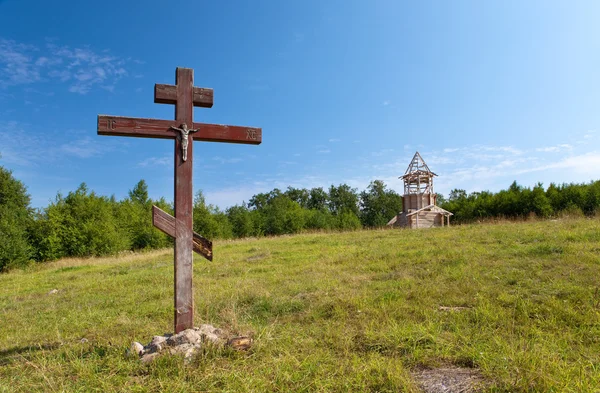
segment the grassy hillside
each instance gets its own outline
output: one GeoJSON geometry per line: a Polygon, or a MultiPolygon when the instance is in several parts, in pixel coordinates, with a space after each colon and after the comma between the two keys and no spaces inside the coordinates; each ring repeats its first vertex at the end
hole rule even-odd
{"type": "Polygon", "coordinates": [[[215,262],[195,258],[196,323],[210,323],[234,333],[254,335],[255,343],[248,353],[210,349],[188,366],[181,359],[165,357],[147,366],[124,355],[132,340],[148,343],[153,335],[172,331],[173,254],[168,251],[91,260],[64,260],[21,271],[0,275],[0,392],[62,391],[71,392],[163,391],[176,392],[200,391],[225,392],[264,391],[380,392],[419,391],[411,373],[420,369],[455,365],[478,369],[488,382],[488,391],[593,392],[600,386],[600,220],[581,219],[557,221],[466,226],[414,231],[396,230],[306,235],[215,243],[215,262]]]}

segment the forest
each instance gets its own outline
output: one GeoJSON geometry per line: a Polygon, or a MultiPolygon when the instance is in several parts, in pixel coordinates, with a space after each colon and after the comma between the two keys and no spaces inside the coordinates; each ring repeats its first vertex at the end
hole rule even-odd
{"type": "MultiPolygon", "coordinates": [[[[69,257],[84,257],[116,254],[120,252],[162,248],[170,246],[172,242],[170,238],[152,226],[151,208],[153,204],[173,215],[173,204],[164,198],[157,200],[149,199],[147,183],[142,179],[128,192],[128,196],[122,200],[97,194],[84,183],[66,195],[58,193],[53,201],[43,208],[32,209],[26,186],[13,176],[12,172],[0,166],[0,272],[34,263],[69,257]]],[[[360,191],[345,184],[323,188],[302,189],[290,187],[283,191],[276,188],[269,192],[256,194],[250,200],[223,210],[207,202],[201,190],[195,194],[193,212],[194,230],[210,239],[227,239],[281,235],[310,231],[341,231],[383,227],[395,215],[402,210],[402,196],[387,187],[382,180],[374,180],[365,190],[360,191]]],[[[437,194],[438,205],[454,214],[450,222],[458,224],[498,218],[513,219],[525,219],[531,217],[548,218],[562,216],[595,216],[600,213],[600,180],[582,184],[550,184],[546,189],[540,182],[532,188],[520,186],[515,181],[505,190],[497,192],[484,191],[468,193],[460,189],[453,189],[447,197],[437,194]]]]}

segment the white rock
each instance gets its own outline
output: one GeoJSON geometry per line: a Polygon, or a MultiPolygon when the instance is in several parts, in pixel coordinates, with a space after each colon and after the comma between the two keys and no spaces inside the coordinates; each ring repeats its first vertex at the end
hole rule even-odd
{"type": "Polygon", "coordinates": [[[172,351],[173,349],[175,353],[184,353],[184,354],[194,349],[195,345],[193,344],[183,344],[172,348],[172,351]]]}
{"type": "Polygon", "coordinates": [[[202,333],[214,333],[216,329],[217,330],[220,330],[211,325],[207,324],[203,324],[196,328],[194,329],[202,333]]]}
{"type": "Polygon", "coordinates": [[[154,336],[152,342],[151,340],[151,344],[160,344],[166,341],[167,339],[167,337],[165,336],[154,336]]]}
{"type": "Polygon", "coordinates": [[[167,345],[166,341],[169,336],[154,336],[151,342],[144,348],[146,353],[152,353],[159,352],[167,345]]]}
{"type": "Polygon", "coordinates": [[[132,354],[137,354],[138,356],[142,356],[144,353],[144,347],[141,343],[137,342],[133,342],[131,345],[130,350],[132,354]]]}
{"type": "Polygon", "coordinates": [[[201,334],[202,340],[204,342],[210,342],[214,344],[222,344],[226,341],[223,336],[223,331],[220,329],[208,324],[203,324],[194,329],[201,334]]]}
{"type": "Polygon", "coordinates": [[[212,333],[208,333],[202,335],[203,342],[209,342],[214,344],[218,344],[223,342],[224,340],[219,337],[218,335],[212,333]]]}
{"type": "Polygon", "coordinates": [[[159,355],[159,353],[158,352],[154,353],[146,354],[141,357],[141,361],[144,363],[148,363],[152,361],[153,359],[159,355]]]}
{"type": "Polygon", "coordinates": [[[140,356],[142,362],[146,363],[150,362],[161,353],[183,355],[186,362],[190,362],[195,354],[202,348],[203,344],[208,342],[220,345],[224,345],[226,341],[223,331],[211,325],[204,324],[199,327],[188,329],[174,335],[168,334],[161,336],[154,336],[152,340],[146,347],[142,347],[140,352],[139,347],[132,344],[132,348],[127,352],[136,353],[140,356]]]}
{"type": "Polygon", "coordinates": [[[144,348],[146,354],[147,353],[153,353],[160,352],[163,348],[163,346],[167,343],[163,342],[163,344],[158,343],[156,344],[152,344],[152,343],[144,348]]]}
{"type": "Polygon", "coordinates": [[[50,291],[49,290],[48,295],[52,295],[58,293],[58,289],[54,289],[50,291]]]}
{"type": "Polygon", "coordinates": [[[201,348],[201,347],[198,343],[191,348],[187,349],[184,354],[184,358],[187,362],[191,361],[193,357],[201,348]]]}
{"type": "Polygon", "coordinates": [[[187,329],[183,331],[170,337],[166,341],[167,345],[172,347],[184,344],[195,344],[201,342],[201,337],[199,333],[193,329],[187,329]]]}

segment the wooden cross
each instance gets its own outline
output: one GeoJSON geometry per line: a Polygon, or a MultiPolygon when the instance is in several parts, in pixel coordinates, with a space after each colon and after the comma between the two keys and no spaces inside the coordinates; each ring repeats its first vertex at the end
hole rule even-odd
{"type": "Polygon", "coordinates": [[[174,258],[174,275],[175,333],[193,327],[193,315],[194,309],[192,285],[193,267],[192,249],[212,261],[212,243],[192,230],[193,198],[192,178],[193,158],[192,150],[193,140],[250,144],[260,144],[262,140],[262,128],[257,128],[197,123],[193,122],[193,106],[209,108],[213,106],[213,89],[193,87],[193,70],[186,68],[176,68],[176,85],[155,84],[154,103],[175,104],[175,121],[98,115],[97,132],[101,135],[175,139],[175,161],[174,184],[175,218],[153,205],[153,225],[175,239],[174,258]]]}

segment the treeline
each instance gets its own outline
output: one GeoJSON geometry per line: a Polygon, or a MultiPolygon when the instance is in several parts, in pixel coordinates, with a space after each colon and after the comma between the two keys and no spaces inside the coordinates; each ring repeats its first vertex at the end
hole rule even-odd
{"type": "Polygon", "coordinates": [[[447,201],[438,193],[438,205],[454,214],[452,220],[457,223],[466,223],[488,218],[524,218],[534,215],[541,218],[547,218],[561,215],[578,216],[596,216],[600,211],[600,181],[594,181],[587,184],[567,184],[557,185],[553,183],[545,190],[541,182],[532,188],[520,186],[515,181],[507,189],[495,193],[486,191],[467,194],[465,190],[457,189],[452,190],[447,201]]]}
{"type": "MultiPolygon", "coordinates": [[[[144,180],[139,181],[123,200],[99,195],[88,189],[85,182],[65,196],[59,193],[49,205],[40,209],[32,209],[25,187],[21,182],[13,178],[11,172],[0,166],[0,271],[28,264],[33,261],[45,261],[68,257],[83,257],[115,254],[122,251],[163,248],[172,245],[172,239],[152,226],[152,205],[156,205],[173,215],[173,206],[163,198],[156,200],[149,198],[147,185],[144,180]]],[[[195,231],[210,239],[228,239],[255,236],[290,234],[308,230],[353,230],[365,227],[381,227],[402,208],[402,198],[394,191],[388,189],[382,181],[373,181],[365,191],[360,192],[344,184],[328,188],[298,189],[290,187],[284,191],[275,189],[270,192],[254,195],[249,202],[222,210],[215,206],[207,203],[201,191],[195,195],[193,207],[193,226],[195,231]]]]}
{"type": "Polygon", "coordinates": [[[212,205],[207,205],[201,193],[197,194],[194,204],[194,228],[200,233],[210,238],[237,238],[255,236],[276,235],[297,233],[306,230],[352,230],[368,227],[382,227],[402,208],[402,197],[392,190],[388,189],[381,180],[372,181],[366,190],[359,192],[347,185],[332,186],[327,190],[322,188],[300,189],[289,187],[284,191],[275,189],[267,193],[260,193],[253,196],[247,204],[237,205],[222,211],[212,205]]]}
{"type": "MultiPolygon", "coordinates": [[[[12,176],[11,172],[0,166],[0,271],[27,264],[33,261],[44,261],[67,257],[79,257],[109,255],[124,251],[162,248],[172,245],[172,239],[152,226],[151,206],[156,205],[173,215],[173,206],[163,198],[156,200],[149,198],[147,184],[143,179],[130,190],[127,197],[121,200],[96,194],[83,184],[65,196],[59,193],[49,205],[40,209],[30,208],[30,199],[23,184],[12,176]]],[[[254,195],[248,202],[222,210],[206,202],[202,192],[196,193],[193,208],[193,225],[195,231],[210,239],[225,239],[290,234],[304,231],[323,230],[329,231],[381,227],[402,210],[402,197],[379,180],[375,180],[362,192],[345,184],[323,188],[301,189],[289,187],[284,191],[278,189],[254,195]]],[[[600,210],[600,180],[587,184],[551,184],[545,191],[541,183],[532,188],[521,187],[515,181],[508,189],[495,193],[485,191],[468,194],[463,190],[452,190],[447,200],[438,193],[438,205],[455,214],[451,220],[455,223],[464,223],[492,217],[523,218],[533,214],[540,217],[552,217],[566,212],[570,215],[594,215],[600,210]]]]}
{"type": "Polygon", "coordinates": [[[172,214],[172,207],[163,199],[155,201],[148,198],[147,185],[143,180],[138,183],[125,199],[118,201],[113,197],[100,196],[82,184],[75,190],[64,196],[59,193],[47,207],[33,210],[30,206],[30,199],[23,184],[12,177],[10,172],[0,166],[0,271],[28,264],[33,261],[45,261],[68,257],[80,257],[116,254],[121,251],[160,248],[168,246],[172,240],[152,227],[151,205],[155,204],[172,214]]]}

